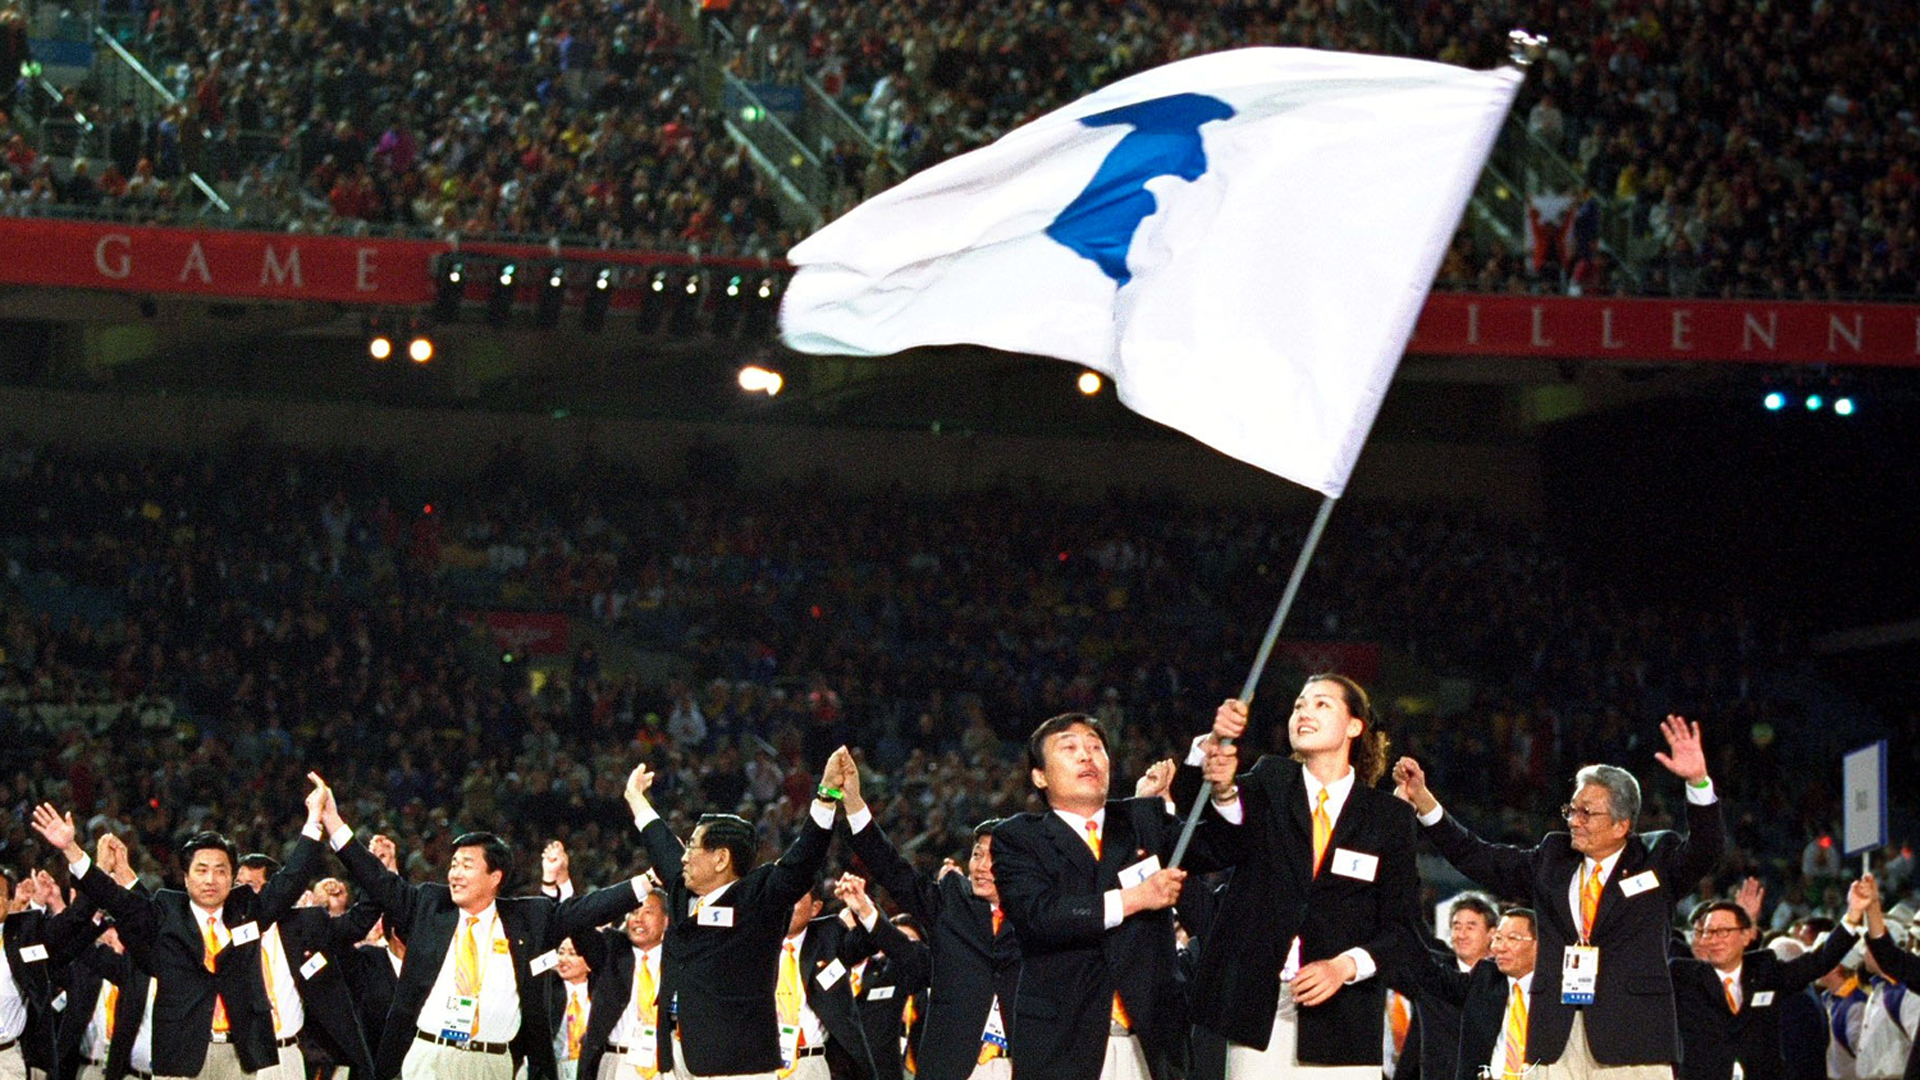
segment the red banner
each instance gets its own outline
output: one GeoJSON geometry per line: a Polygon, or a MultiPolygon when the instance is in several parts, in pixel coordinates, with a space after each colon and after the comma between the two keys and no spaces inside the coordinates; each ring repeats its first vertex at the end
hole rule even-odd
{"type": "Polygon", "coordinates": [[[461,619],[469,625],[485,629],[495,647],[503,651],[528,656],[564,655],[570,649],[570,625],[566,616],[558,614],[508,611],[467,612],[461,619]]]}
{"type": "Polygon", "coordinates": [[[1920,366],[1920,306],[1764,301],[1573,298],[1437,293],[1430,295],[1407,352],[1418,355],[1499,356],[1671,362],[1823,363],[1841,365],[1920,366]]]}
{"type": "MultiPolygon", "coordinates": [[[[1415,355],[1528,357],[1656,362],[1729,362],[1920,366],[1920,306],[1771,301],[1616,299],[1436,293],[1430,296],[1408,351],[1415,355]]],[[[451,242],[159,227],[23,218],[0,219],[0,284],[405,307],[428,304],[434,296],[434,257],[457,249],[451,242]]],[[[685,254],[463,242],[457,250],[469,255],[635,267],[691,263],[685,254]]],[[[709,267],[767,269],[756,260],[706,259],[709,267]]],[[[475,281],[469,299],[485,297],[485,284],[475,281]]],[[[630,306],[634,296],[615,296],[614,307],[630,306]]]]}
{"type": "MultiPolygon", "coordinates": [[[[0,218],[0,284],[118,290],[152,294],[190,294],[222,297],[394,306],[424,305],[434,299],[434,257],[456,250],[453,243],[410,239],[384,239],[147,226],[25,218],[0,218]]],[[[551,262],[555,259],[621,266],[684,264],[694,261],[684,254],[574,249],[492,243],[462,243],[457,250],[465,254],[551,262]]],[[[763,268],[756,260],[706,259],[707,267],[763,268]]]]}

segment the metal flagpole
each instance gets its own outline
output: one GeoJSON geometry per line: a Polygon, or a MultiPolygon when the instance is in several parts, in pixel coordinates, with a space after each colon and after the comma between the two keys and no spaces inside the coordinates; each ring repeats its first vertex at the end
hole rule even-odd
{"type": "MultiPolygon", "coordinates": [[[[1257,653],[1238,700],[1250,705],[1263,672],[1287,616],[1303,581],[1305,573],[1324,531],[1336,500],[1333,496],[1324,496],[1321,504],[1304,542],[1278,606],[1257,653]]],[[[1170,861],[1169,867],[1178,867],[1182,862],[1202,812],[1212,793],[1212,785],[1203,779],[1199,793],[1188,815],[1170,861]]]]}

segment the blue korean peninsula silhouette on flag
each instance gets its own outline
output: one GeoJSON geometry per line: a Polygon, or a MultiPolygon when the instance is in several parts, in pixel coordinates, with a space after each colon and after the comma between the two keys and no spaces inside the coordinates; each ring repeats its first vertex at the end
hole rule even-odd
{"type": "Polygon", "coordinates": [[[780,320],[786,344],[805,353],[875,356],[920,346],[967,343],[1066,360],[1106,373],[1128,407],[1234,456],[1335,498],[1343,491],[1442,257],[1522,76],[1516,69],[1479,72],[1427,61],[1281,48],[1249,48],[1186,59],[1129,77],[1021,126],[986,146],[920,171],[797,244],[780,320]]]}

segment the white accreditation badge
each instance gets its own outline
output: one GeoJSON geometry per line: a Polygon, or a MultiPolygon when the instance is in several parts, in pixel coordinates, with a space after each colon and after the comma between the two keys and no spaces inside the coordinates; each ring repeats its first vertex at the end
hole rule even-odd
{"type": "Polygon", "coordinates": [[[470,1040],[476,1023],[479,1001],[478,996],[456,995],[447,997],[441,1037],[456,1044],[462,1044],[470,1040]]]}
{"type": "Polygon", "coordinates": [[[1568,945],[1564,952],[1561,982],[1561,1003],[1569,1005],[1584,1006],[1594,1003],[1599,965],[1599,951],[1596,947],[1585,945],[1568,945]]]}

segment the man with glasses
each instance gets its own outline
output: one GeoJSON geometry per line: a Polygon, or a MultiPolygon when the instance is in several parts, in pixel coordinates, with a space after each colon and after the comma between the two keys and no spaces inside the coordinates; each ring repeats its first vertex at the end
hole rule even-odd
{"type": "Polygon", "coordinates": [[[1779,1017],[1785,1001],[1837,966],[1853,947],[1868,906],[1868,894],[1858,882],[1850,891],[1846,921],[1832,932],[1822,947],[1784,963],[1769,948],[1746,950],[1753,924],[1749,911],[1731,900],[1710,900],[1698,906],[1690,919],[1697,957],[1675,957],[1670,961],[1684,1051],[1679,1073],[1680,1080],[1730,1080],[1738,1074],[1748,1080],[1782,1080],[1785,1076],[1779,1017]]]}
{"type": "Polygon", "coordinates": [[[1422,1002],[1442,1000],[1458,1011],[1460,1019],[1456,1058],[1430,1074],[1423,1070],[1422,1077],[1434,1080],[1519,1080],[1528,1073],[1530,1059],[1526,1055],[1530,1002],[1537,950],[1535,913],[1526,908],[1508,908],[1490,939],[1490,952],[1467,973],[1441,958],[1419,972],[1422,1002]]]}
{"type": "Polygon", "coordinates": [[[1686,888],[1713,868],[1724,848],[1724,823],[1708,772],[1697,725],[1670,715],[1661,728],[1670,751],[1654,755],[1661,765],[1686,782],[1688,833],[1632,831],[1641,807],[1639,784],[1629,772],[1609,765],[1590,765],[1576,773],[1573,799],[1561,809],[1568,831],[1550,833],[1531,848],[1489,843],[1443,811],[1415,760],[1403,757],[1395,767],[1396,794],[1410,802],[1437,850],[1459,871],[1499,895],[1527,897],[1538,914],[1536,934],[1543,963],[1531,996],[1525,1061],[1544,1063],[1543,1080],[1668,1080],[1680,1051],[1672,981],[1666,969],[1671,910],[1686,888]]]}

